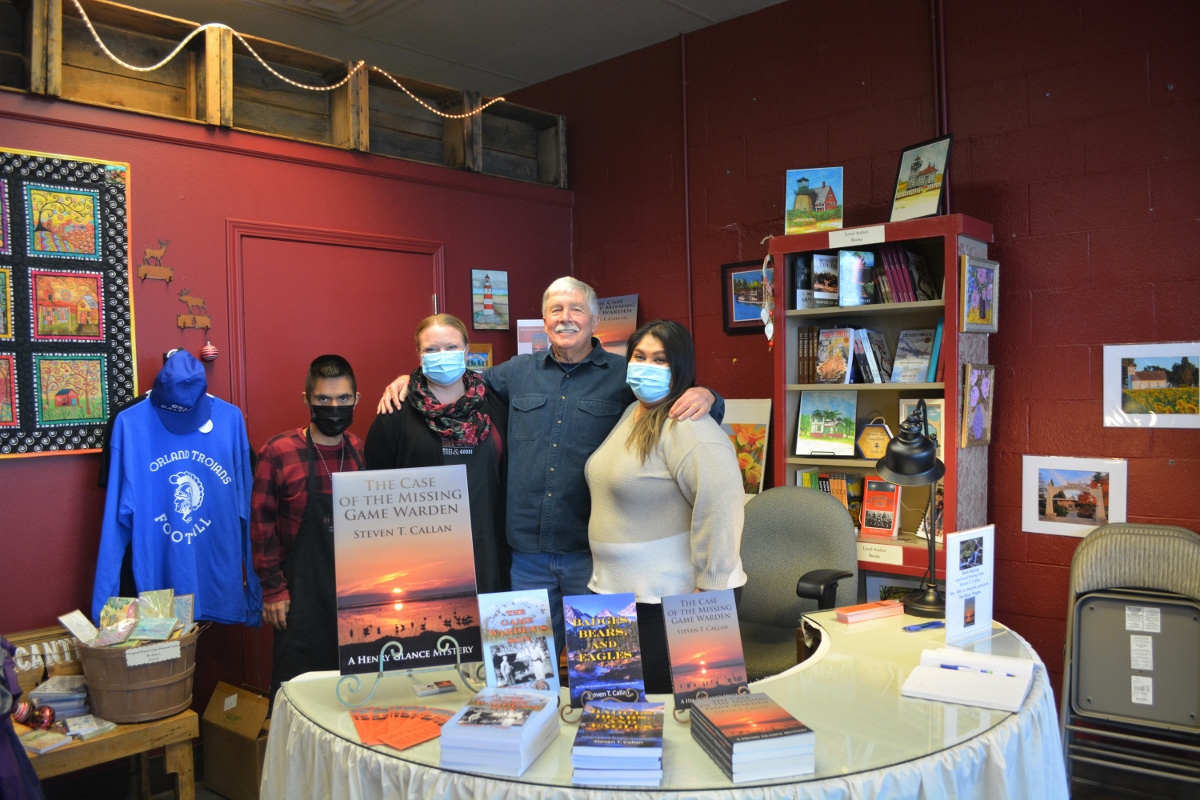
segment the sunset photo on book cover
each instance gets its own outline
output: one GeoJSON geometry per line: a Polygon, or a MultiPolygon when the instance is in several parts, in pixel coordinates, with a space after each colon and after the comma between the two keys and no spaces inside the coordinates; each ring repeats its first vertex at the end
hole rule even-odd
{"type": "Polygon", "coordinates": [[[685,708],[698,698],[748,692],[747,676],[732,589],[662,597],[668,641],[673,687],[677,708],[685,708]]]}
{"type": "Polygon", "coordinates": [[[481,650],[472,542],[464,466],[456,465],[416,469],[341,473],[333,475],[334,495],[335,562],[340,666],[343,674],[379,671],[379,654],[385,644],[395,642],[401,649],[389,648],[385,663],[386,670],[456,664],[455,646],[442,638],[449,636],[456,642],[462,661],[478,661],[481,650]]]}

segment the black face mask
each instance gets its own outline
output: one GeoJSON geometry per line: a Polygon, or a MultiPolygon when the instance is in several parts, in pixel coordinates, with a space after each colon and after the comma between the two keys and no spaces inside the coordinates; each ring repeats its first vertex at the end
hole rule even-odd
{"type": "Polygon", "coordinates": [[[353,423],[354,406],[349,404],[344,406],[310,406],[311,421],[323,435],[333,437],[342,434],[353,423]]]}

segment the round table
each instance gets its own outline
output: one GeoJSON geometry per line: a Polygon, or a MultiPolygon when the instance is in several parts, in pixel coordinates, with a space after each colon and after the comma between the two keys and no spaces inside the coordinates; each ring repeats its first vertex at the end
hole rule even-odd
{"type": "MultiPolygon", "coordinates": [[[[662,786],[655,790],[573,787],[570,754],[576,726],[563,723],[558,737],[521,777],[513,779],[439,769],[438,739],[399,752],[387,746],[366,747],[360,744],[348,711],[335,697],[337,673],[310,673],[285,684],[276,700],[261,789],[261,798],[446,798],[547,800],[669,797],[738,800],[765,798],[906,798],[923,797],[1066,798],[1068,793],[1054,698],[1044,668],[1039,668],[1021,711],[1012,713],[903,697],[899,690],[924,650],[944,647],[944,631],[901,632],[900,627],[922,621],[902,615],[848,626],[837,622],[833,612],[818,612],[805,618],[823,631],[822,644],[813,657],[789,671],[753,684],[752,691],[764,692],[816,732],[816,771],[811,775],[756,784],[733,784],[689,736],[688,723],[671,719],[672,698],[651,696],[667,703],[662,786]]],[[[394,674],[383,677],[370,706],[427,705],[457,709],[473,695],[455,676],[459,692],[416,698],[412,685],[452,677],[452,670],[415,675],[394,674]]],[[[991,638],[962,649],[1037,659],[1037,655],[1020,636],[997,626],[991,638]]]]}

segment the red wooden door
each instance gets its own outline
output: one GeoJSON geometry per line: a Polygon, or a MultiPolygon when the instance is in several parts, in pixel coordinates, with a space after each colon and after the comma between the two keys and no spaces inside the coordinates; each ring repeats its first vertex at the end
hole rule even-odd
{"type": "MultiPolygon", "coordinates": [[[[308,366],[315,357],[328,353],[340,354],[353,365],[361,398],[351,430],[364,439],[375,414],[375,407],[384,386],[402,372],[413,369],[417,362],[412,334],[419,320],[433,312],[433,297],[441,285],[441,250],[435,246],[406,247],[396,239],[377,246],[354,244],[351,236],[294,230],[248,231],[240,236],[232,271],[240,287],[240,352],[236,357],[240,381],[235,378],[235,401],[240,401],[245,413],[251,447],[256,450],[271,437],[288,429],[306,425],[310,418],[301,398],[308,366]]],[[[265,629],[245,629],[245,683],[266,691],[270,684],[273,632],[265,629]]]]}

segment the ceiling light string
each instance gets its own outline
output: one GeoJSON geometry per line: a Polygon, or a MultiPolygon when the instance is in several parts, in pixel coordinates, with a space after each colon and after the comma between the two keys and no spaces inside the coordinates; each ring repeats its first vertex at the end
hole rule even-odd
{"type": "MultiPolygon", "coordinates": [[[[368,65],[361,59],[348,71],[346,76],[335,84],[324,86],[311,85],[292,80],[275,69],[253,48],[243,35],[223,23],[209,23],[200,25],[186,36],[166,57],[151,66],[139,66],[128,63],[111,51],[101,38],[79,0],[71,0],[97,45],[106,56],[125,69],[136,72],[150,72],[160,69],[177,56],[191,40],[209,28],[228,29],[261,65],[276,78],[297,88],[312,91],[331,91],[342,87],[356,74],[368,65]]],[[[391,74],[376,66],[369,67],[386,77],[414,101],[436,115],[449,119],[462,119],[479,114],[492,105],[505,101],[503,97],[493,98],[478,108],[466,113],[452,114],[441,111],[413,93],[391,74]]]]}
{"type": "Polygon", "coordinates": [[[447,119],[464,119],[479,114],[484,110],[497,103],[506,101],[504,97],[496,97],[483,104],[478,108],[466,113],[449,113],[443,112],[416,95],[406,87],[396,78],[384,70],[376,66],[371,66],[372,70],[378,72],[387,78],[413,100],[434,114],[447,119]]]}

